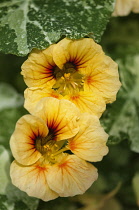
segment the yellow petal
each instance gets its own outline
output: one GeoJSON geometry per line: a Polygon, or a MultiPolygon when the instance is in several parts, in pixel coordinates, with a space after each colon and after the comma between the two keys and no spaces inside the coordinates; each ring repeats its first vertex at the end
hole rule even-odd
{"type": "Polygon", "coordinates": [[[51,89],[41,88],[34,87],[32,88],[27,88],[24,93],[25,100],[24,107],[30,112],[31,112],[35,109],[36,105],[40,100],[41,99],[45,97],[53,97],[58,99],[62,99],[63,97],[63,96],[59,94],[55,91],[51,89]]]}
{"type": "Polygon", "coordinates": [[[38,163],[31,166],[26,166],[28,167],[19,164],[15,161],[12,162],[10,170],[10,174],[12,181],[12,183],[21,190],[24,191],[30,196],[36,197],[45,201],[48,201],[54,199],[58,197],[58,194],[51,190],[48,185],[47,182],[47,173],[49,169],[49,165],[44,165],[46,166],[41,167],[38,163]]]}
{"type": "Polygon", "coordinates": [[[132,11],[135,13],[139,13],[139,0],[133,0],[132,11]]]}
{"type": "Polygon", "coordinates": [[[56,65],[55,64],[52,57],[52,53],[53,51],[54,45],[51,45],[50,47],[44,50],[34,50],[30,53],[29,57],[23,64],[21,68],[22,68],[21,74],[24,76],[25,83],[26,83],[28,87],[52,87],[55,83],[55,77],[53,73],[53,71],[56,65]]]}
{"type": "Polygon", "coordinates": [[[116,0],[116,2],[113,14],[111,15],[116,16],[124,16],[128,15],[131,11],[132,6],[133,2],[133,0],[116,0]]]}
{"type": "Polygon", "coordinates": [[[94,162],[102,160],[103,156],[107,154],[108,153],[108,149],[106,145],[106,143],[108,136],[105,132],[103,128],[101,126],[98,117],[91,115],[87,114],[89,113],[83,113],[79,121],[80,129],[77,135],[70,140],[69,139],[69,144],[68,146],[71,151],[76,155],[81,158],[88,161],[94,162]]]}
{"type": "Polygon", "coordinates": [[[66,38],[64,39],[63,39],[55,45],[54,49],[53,50],[53,58],[57,66],[61,69],[62,69],[64,64],[69,62],[74,64],[76,68],[76,70],[79,70],[80,68],[84,68],[86,67],[88,62],[93,58],[93,56],[101,52],[102,52],[102,50],[101,46],[97,44],[90,38],[86,38],[75,40],[71,40],[67,38],[66,38]]]}
{"type": "Polygon", "coordinates": [[[77,123],[80,113],[79,109],[74,105],[74,104],[67,100],[59,100],[55,98],[50,97],[46,97],[46,98],[41,99],[38,103],[34,111],[32,112],[33,114],[34,115],[39,117],[45,121],[48,127],[48,129],[55,133],[55,141],[62,140],[73,137],[75,135],[76,135],[79,129],[78,122],[77,123]]]}
{"type": "Polygon", "coordinates": [[[64,98],[69,100],[75,104],[80,110],[82,112],[87,112],[91,114],[96,115],[99,117],[101,116],[104,111],[106,107],[105,102],[98,91],[97,90],[93,92],[86,92],[84,91],[78,92],[75,94],[74,95],[72,94],[65,96],[64,98]]]}
{"type": "Polygon", "coordinates": [[[95,92],[96,90],[100,92],[98,93],[102,96],[106,103],[111,103],[116,100],[116,95],[121,85],[120,81],[119,80],[118,65],[109,57],[105,55],[100,55],[95,59],[91,61],[91,63],[86,69],[82,70],[82,72],[85,76],[84,83],[84,90],[86,91],[90,91],[95,92]]]}
{"type": "Polygon", "coordinates": [[[52,166],[48,172],[47,180],[49,185],[51,189],[58,193],[59,195],[64,197],[77,195],[78,194],[83,194],[92,184],[97,178],[97,169],[91,164],[81,159],[74,155],[69,155],[63,159],[63,161],[52,166]]]}
{"type": "Polygon", "coordinates": [[[41,157],[41,153],[36,150],[35,144],[37,137],[46,137],[48,133],[48,129],[44,122],[39,118],[34,116],[29,115],[25,115],[18,120],[15,130],[11,137],[10,141],[10,145],[13,155],[18,162],[22,164],[29,165],[34,163],[41,157]]]}

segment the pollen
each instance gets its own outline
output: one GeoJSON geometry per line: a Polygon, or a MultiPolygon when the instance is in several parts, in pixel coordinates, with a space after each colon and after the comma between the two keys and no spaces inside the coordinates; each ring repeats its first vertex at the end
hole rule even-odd
{"type": "Polygon", "coordinates": [[[64,76],[65,79],[70,80],[70,78],[71,74],[69,73],[65,73],[64,76]]]}
{"type": "Polygon", "coordinates": [[[46,150],[50,150],[50,146],[49,145],[45,145],[43,146],[46,150]]]}

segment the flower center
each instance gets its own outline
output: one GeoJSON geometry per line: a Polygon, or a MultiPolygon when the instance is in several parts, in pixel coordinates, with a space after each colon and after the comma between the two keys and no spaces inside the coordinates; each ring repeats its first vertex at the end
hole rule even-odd
{"type": "Polygon", "coordinates": [[[63,96],[68,94],[78,92],[82,90],[83,90],[83,76],[77,72],[76,67],[73,63],[67,62],[69,63],[64,64],[63,69],[58,69],[60,68],[56,67],[55,66],[54,73],[56,79],[56,83],[53,85],[53,89],[63,96]]]}
{"type": "Polygon", "coordinates": [[[55,144],[56,143],[54,139],[54,134],[50,132],[49,132],[47,136],[45,137],[38,137],[36,140],[35,146],[38,151],[43,155],[46,154],[48,157],[49,155],[49,153],[53,152],[51,151],[55,144]]]}
{"type": "Polygon", "coordinates": [[[38,137],[36,140],[35,146],[38,151],[42,154],[45,159],[47,159],[48,162],[52,164],[56,162],[56,156],[63,152],[67,150],[69,150],[65,145],[63,148],[63,144],[64,146],[66,142],[66,140],[62,141],[55,141],[54,136],[55,138],[54,132],[53,134],[50,130],[48,134],[46,137],[38,137]]]}

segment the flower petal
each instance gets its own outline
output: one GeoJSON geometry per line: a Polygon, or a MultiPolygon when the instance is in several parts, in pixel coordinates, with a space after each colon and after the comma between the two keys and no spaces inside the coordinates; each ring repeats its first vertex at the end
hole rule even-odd
{"type": "Polygon", "coordinates": [[[48,184],[52,190],[53,190],[59,194],[59,195],[64,197],[77,195],[78,194],[83,194],[92,184],[97,178],[97,169],[91,164],[81,159],[74,155],[68,155],[67,157],[63,159],[63,161],[56,164],[52,166],[48,172],[47,178],[48,184]]]}
{"type": "Polygon", "coordinates": [[[91,114],[96,115],[99,117],[101,116],[104,111],[106,107],[105,101],[103,99],[98,91],[97,90],[93,92],[86,92],[84,91],[78,92],[75,94],[74,95],[72,94],[65,96],[64,98],[69,100],[75,104],[80,110],[82,112],[87,112],[91,114]]]}
{"type": "Polygon", "coordinates": [[[52,87],[55,83],[55,78],[53,74],[53,70],[55,67],[56,66],[53,60],[52,56],[52,52],[55,45],[51,45],[51,46],[44,50],[34,50],[30,53],[29,57],[23,64],[21,68],[22,68],[21,74],[24,76],[25,83],[26,83],[28,87],[52,87]]]}
{"type": "Polygon", "coordinates": [[[46,166],[41,167],[38,163],[31,166],[24,166],[19,164],[15,161],[12,162],[10,170],[10,174],[12,181],[12,183],[21,190],[24,191],[30,196],[36,197],[41,199],[45,201],[48,201],[54,199],[58,197],[58,194],[51,190],[48,185],[47,182],[47,175],[49,167],[49,165],[44,165],[46,166]]]}
{"type": "Polygon", "coordinates": [[[84,83],[84,90],[86,91],[90,91],[95,92],[96,90],[100,92],[99,93],[104,99],[106,103],[111,103],[116,100],[116,95],[121,85],[120,81],[119,80],[118,65],[109,57],[105,55],[99,55],[96,59],[92,60],[90,64],[86,69],[82,70],[82,72],[85,76],[84,83]]]}
{"type": "Polygon", "coordinates": [[[107,154],[108,153],[108,149],[106,145],[106,143],[108,136],[105,132],[103,128],[101,126],[99,120],[96,116],[90,115],[87,113],[83,113],[79,121],[80,129],[77,135],[70,140],[68,146],[71,151],[76,155],[81,158],[88,161],[94,162],[102,160],[103,156],[107,154]]]}
{"type": "Polygon", "coordinates": [[[131,11],[132,6],[133,2],[133,0],[116,0],[116,2],[113,14],[111,15],[116,16],[124,16],[128,15],[131,11]]]}
{"type": "Polygon", "coordinates": [[[39,118],[34,116],[29,115],[25,115],[18,120],[15,130],[11,137],[10,141],[10,145],[13,155],[18,162],[22,164],[29,165],[34,163],[41,157],[41,153],[37,151],[35,146],[36,138],[41,136],[42,137],[46,137],[48,133],[48,129],[44,122],[39,118]]]}
{"type": "Polygon", "coordinates": [[[24,107],[30,112],[31,112],[35,109],[36,105],[40,100],[41,99],[45,97],[53,97],[58,99],[62,99],[63,97],[63,96],[59,94],[55,91],[53,89],[49,89],[43,88],[31,87],[33,88],[27,88],[24,93],[25,100],[24,107]]]}
{"type": "Polygon", "coordinates": [[[102,49],[100,45],[96,44],[91,38],[86,38],[75,40],[71,40],[67,38],[63,39],[55,45],[53,52],[53,58],[57,66],[61,69],[62,69],[64,64],[68,62],[74,63],[76,67],[76,70],[79,70],[80,68],[84,68],[86,67],[88,62],[93,58],[93,56],[101,52],[102,54],[102,49]]]}
{"type": "Polygon", "coordinates": [[[79,109],[74,105],[74,104],[67,100],[59,100],[55,98],[50,97],[46,97],[46,98],[41,99],[38,103],[35,110],[32,112],[34,115],[39,117],[45,121],[47,125],[49,130],[51,130],[55,132],[55,141],[62,140],[73,137],[75,135],[76,135],[79,129],[78,122],[77,123],[80,113],[79,109]]]}
{"type": "Polygon", "coordinates": [[[133,0],[132,11],[135,13],[139,13],[139,0],[133,0]]]}

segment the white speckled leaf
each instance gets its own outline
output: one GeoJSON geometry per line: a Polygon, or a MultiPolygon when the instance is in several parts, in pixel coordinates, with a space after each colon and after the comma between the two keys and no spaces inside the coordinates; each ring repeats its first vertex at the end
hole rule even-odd
{"type": "Polygon", "coordinates": [[[4,83],[0,83],[0,144],[4,145],[7,148],[9,148],[9,140],[11,135],[14,130],[16,121],[23,115],[25,111],[24,110],[22,107],[23,105],[23,96],[16,92],[16,91],[11,85],[4,83]]]}
{"type": "Polygon", "coordinates": [[[56,42],[63,36],[67,36],[70,38],[80,38],[86,36],[94,38],[98,42],[99,42],[110,16],[113,9],[113,4],[114,0],[50,0],[1,0],[0,3],[0,51],[5,53],[9,53],[18,55],[23,56],[29,53],[32,48],[40,48],[38,49],[46,48],[50,44],[56,42]]]}
{"type": "Polygon", "coordinates": [[[139,96],[138,98],[139,92],[139,55],[135,55],[131,56],[131,55],[126,57],[126,58],[122,60],[123,59],[116,60],[119,64],[122,86],[120,91],[119,92],[116,102],[107,108],[107,110],[104,115],[102,121],[103,125],[110,136],[108,143],[109,144],[116,144],[123,140],[127,140],[127,138],[130,142],[130,146],[132,151],[137,152],[139,153],[139,96]]]}
{"type": "Polygon", "coordinates": [[[0,85],[0,111],[4,110],[5,109],[19,107],[23,105],[23,102],[24,100],[22,95],[18,94],[14,88],[8,84],[4,83],[1,82],[0,85]]]}
{"type": "Polygon", "coordinates": [[[7,185],[8,184],[10,179],[9,178],[8,172],[10,163],[10,160],[9,155],[7,151],[4,147],[0,145],[0,194],[5,194],[6,189],[7,185]]]}

